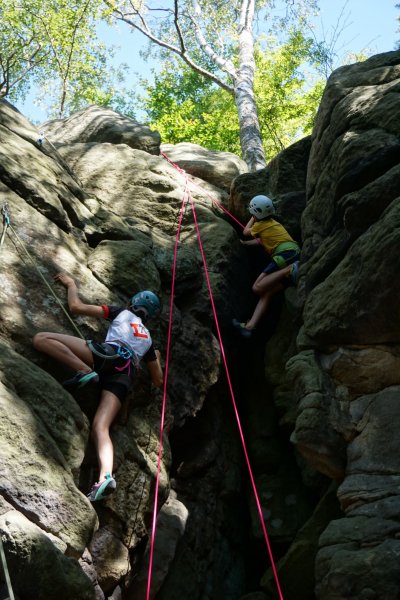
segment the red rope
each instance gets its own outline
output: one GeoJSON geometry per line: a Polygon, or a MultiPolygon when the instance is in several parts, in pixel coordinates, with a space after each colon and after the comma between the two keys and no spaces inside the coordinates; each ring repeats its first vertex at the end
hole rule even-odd
{"type": "Polygon", "coordinates": [[[176,163],[172,162],[166,154],[160,151],[160,155],[164,157],[171,165],[183,175],[184,175],[190,186],[198,189],[204,194],[223,211],[230,216],[230,218],[236,222],[244,230],[244,225],[219,202],[209,194],[205,190],[188,179],[187,173],[180,167],[176,163]]]}
{"type": "MultiPolygon", "coordinates": [[[[230,393],[244,453],[254,494],[262,529],[266,543],[280,600],[284,600],[267,532],[265,525],[260,502],[250,462],[232,386],[216,310],[206,261],[193,200],[189,188],[189,182],[187,174],[170,160],[167,156],[161,153],[173,166],[185,176],[185,188],[178,221],[174,250],[171,292],[169,312],[169,322],[167,339],[166,358],[162,407],[161,416],[159,446],[152,525],[150,545],[148,579],[147,583],[146,600],[150,600],[150,596],[157,514],[159,485],[163,444],[163,435],[165,418],[166,394],[169,366],[169,360],[172,330],[172,318],[175,287],[177,256],[181,226],[186,202],[190,200],[200,251],[202,257],[207,284],[214,318],[230,393]]],[[[230,216],[242,226],[231,214],[230,216]]],[[[220,205],[229,215],[230,213],[220,205]]],[[[209,196],[214,202],[219,203],[209,196]]]]}
{"type": "Polygon", "coordinates": [[[196,214],[192,197],[189,190],[189,197],[196,229],[200,251],[202,257],[207,284],[215,323],[227,379],[239,432],[253,490],[262,529],[266,543],[277,588],[280,600],[283,600],[283,597],[269,539],[263,517],[262,510],[254,478],[246,445],[238,411],[235,399],[227,362],[217,315],[215,307],[211,285],[205,256],[202,243],[196,214]]]}
{"type": "Polygon", "coordinates": [[[180,233],[185,206],[188,198],[188,188],[186,184],[183,199],[179,215],[174,249],[173,262],[171,293],[169,311],[169,320],[166,352],[164,382],[163,391],[163,396],[160,426],[159,448],[157,464],[157,471],[155,489],[154,505],[152,523],[152,529],[150,545],[149,562],[148,576],[147,585],[146,600],[150,600],[150,594],[152,573],[156,524],[158,501],[159,483],[161,467],[161,461],[163,449],[163,435],[165,418],[166,396],[167,384],[168,378],[172,325],[173,303],[174,299],[176,274],[177,254],[178,250],[180,233]]]}

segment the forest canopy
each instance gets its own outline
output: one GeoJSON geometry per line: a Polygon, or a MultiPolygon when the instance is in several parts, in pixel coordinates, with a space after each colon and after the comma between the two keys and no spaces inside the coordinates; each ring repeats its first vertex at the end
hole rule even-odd
{"type": "Polygon", "coordinates": [[[139,111],[142,119],[159,130],[164,142],[192,141],[216,150],[228,150],[243,155],[251,169],[260,168],[273,154],[310,132],[325,83],[336,57],[335,44],[346,24],[339,20],[331,39],[317,39],[312,20],[318,12],[318,0],[222,0],[218,3],[207,0],[144,1],[123,0],[0,0],[0,95],[14,102],[23,98],[31,90],[35,90],[35,101],[46,108],[47,118],[64,117],[89,104],[111,107],[133,118],[139,111]],[[141,91],[136,90],[138,82],[132,80],[126,63],[115,64],[115,47],[104,42],[99,34],[101,27],[114,27],[118,25],[142,34],[142,53],[156,57],[157,66],[151,79],[140,81],[141,91]]]}

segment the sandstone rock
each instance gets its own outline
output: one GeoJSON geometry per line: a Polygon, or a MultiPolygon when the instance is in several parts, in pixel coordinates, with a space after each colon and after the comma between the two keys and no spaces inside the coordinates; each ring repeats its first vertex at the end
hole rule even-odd
{"type": "Polygon", "coordinates": [[[340,347],[333,353],[321,356],[321,365],[328,373],[340,390],[341,396],[351,399],[360,395],[369,394],[400,383],[400,358],[398,346],[380,346],[358,347],[340,347]]]}
{"type": "MultiPolygon", "coordinates": [[[[315,577],[314,575],[315,559],[318,549],[318,543],[320,536],[331,520],[339,518],[341,514],[336,496],[336,485],[331,485],[318,504],[313,514],[303,527],[299,530],[287,553],[276,565],[283,596],[286,600],[308,600],[314,596],[315,577]]],[[[276,589],[276,582],[270,567],[261,580],[261,587],[273,597],[276,589]]]]}
{"type": "Polygon", "coordinates": [[[283,196],[286,194],[304,190],[306,185],[306,179],[309,156],[311,148],[311,136],[307,136],[289,146],[283,150],[269,162],[268,167],[270,171],[270,177],[269,184],[272,196],[283,196]]]}
{"type": "Polygon", "coordinates": [[[0,484],[1,494],[12,501],[12,505],[46,531],[58,537],[66,543],[70,555],[77,556],[81,554],[97,523],[97,518],[89,502],[77,489],[69,472],[64,458],[43,424],[27,405],[10,389],[1,383],[0,408],[2,416],[0,420],[1,434],[1,452],[3,463],[3,475],[0,484]]]}
{"type": "Polygon", "coordinates": [[[345,455],[345,444],[338,431],[342,418],[339,407],[332,385],[318,363],[314,351],[305,351],[291,358],[287,364],[288,372],[298,404],[299,412],[296,422],[296,427],[290,439],[300,452],[315,469],[335,479],[339,479],[344,475],[345,455]]]}
{"type": "Polygon", "coordinates": [[[159,154],[160,138],[159,133],[151,130],[146,126],[139,123],[108,108],[92,105],[77,112],[65,119],[56,119],[42,124],[41,129],[51,143],[57,146],[69,144],[92,142],[101,143],[125,144],[133,148],[137,148],[153,154],[159,154]]]}
{"type": "MultiPolygon", "coordinates": [[[[12,110],[7,107],[0,115],[6,124],[2,141],[5,159],[6,168],[1,190],[10,207],[12,223],[48,283],[56,272],[64,269],[76,279],[82,301],[92,304],[125,303],[134,286],[155,287],[164,299],[161,318],[154,332],[156,345],[164,352],[167,336],[170,288],[177,222],[186,185],[189,181],[215,295],[215,304],[222,319],[230,320],[230,312],[240,306],[240,294],[232,294],[232,281],[239,287],[247,279],[245,254],[232,227],[222,219],[223,213],[211,196],[226,203],[226,192],[196,178],[182,176],[166,160],[120,143],[64,143],[57,152],[49,132],[41,145],[35,139],[37,132],[28,128],[19,154],[28,154],[28,162],[18,161],[18,130],[22,132],[25,120],[17,114],[16,124],[9,123],[12,110]],[[57,202],[57,181],[61,187],[62,205],[57,202]],[[36,186],[37,171],[46,185],[36,186]],[[37,187],[39,193],[32,200],[30,193],[37,187]],[[19,179],[28,182],[22,187],[17,186],[19,179]],[[40,169],[33,169],[37,155],[40,169]],[[238,276],[234,264],[242,265],[238,276]]],[[[149,383],[145,368],[138,374],[134,393],[128,397],[133,403],[111,431],[115,452],[116,493],[104,502],[91,506],[74,484],[74,478],[86,492],[97,475],[96,462],[90,445],[78,474],[89,425],[72,399],[48,373],[41,376],[41,367],[62,381],[66,370],[32,348],[32,335],[41,330],[78,334],[17,241],[10,235],[3,246],[0,297],[2,304],[1,325],[5,389],[2,398],[6,416],[11,402],[15,412],[4,420],[2,455],[6,463],[2,489],[5,499],[1,504],[2,512],[22,514],[43,529],[55,547],[68,554],[80,556],[97,526],[96,509],[100,526],[93,542],[93,559],[86,550],[77,569],[88,574],[96,598],[103,598],[98,582],[117,599],[131,576],[131,567],[137,565],[149,531],[148,514],[152,512],[154,483],[157,472],[161,391],[155,393],[149,383]],[[116,553],[108,549],[108,539],[112,539],[116,553]],[[16,361],[19,367],[9,368],[16,361]]],[[[208,292],[200,266],[201,259],[192,214],[189,206],[185,212],[178,254],[170,371],[159,495],[160,508],[170,493],[169,472],[172,460],[168,439],[172,426],[181,427],[202,411],[220,375],[220,351],[210,327],[212,317],[208,292]]],[[[206,580],[213,561],[208,550],[210,540],[216,538],[216,578],[205,586],[219,586],[220,572],[231,572],[224,585],[229,597],[238,589],[243,592],[243,564],[238,543],[220,531],[214,535],[215,522],[221,521],[217,508],[216,473],[224,473],[215,429],[203,444],[206,454],[186,459],[186,481],[191,482],[200,474],[208,480],[201,502],[201,515],[188,536],[196,551],[207,548],[194,568],[202,582],[206,580]],[[205,535],[195,542],[199,523],[206,521],[205,535]],[[215,509],[208,516],[209,497],[215,509]],[[236,547],[233,558],[229,555],[229,547],[236,547]]],[[[79,315],[72,320],[85,338],[102,339],[107,325],[79,315]]],[[[92,414],[96,407],[96,387],[73,393],[85,411],[92,414]]],[[[228,469],[225,496],[238,495],[238,461],[228,469]]],[[[62,305],[67,300],[64,287],[53,284],[62,305]]],[[[193,589],[194,581],[183,581],[183,589],[193,589]]],[[[174,560],[170,559],[170,572],[179,573],[174,560]]],[[[213,391],[213,406],[221,402],[213,391]]],[[[238,514],[227,505],[227,515],[238,514]]],[[[230,454],[234,444],[229,440],[230,454]]]]}
{"type": "Polygon", "coordinates": [[[357,517],[335,521],[325,530],[319,542],[322,547],[318,552],[316,566],[316,597],[320,600],[338,600],[354,598],[372,598],[376,597],[395,598],[399,592],[399,587],[396,564],[399,558],[400,544],[398,538],[398,522],[385,523],[378,519],[357,517]]]}
{"type": "MultiPolygon", "coordinates": [[[[155,598],[167,575],[172,561],[175,555],[179,541],[183,535],[188,517],[188,511],[184,504],[178,500],[176,493],[171,490],[169,497],[161,509],[157,517],[157,552],[154,553],[154,561],[152,567],[152,573],[151,598],[155,598]]],[[[146,550],[145,563],[135,579],[133,585],[129,588],[128,599],[134,600],[140,597],[144,597],[146,593],[148,572],[149,552],[149,545],[146,550]]]]}
{"type": "Polygon", "coordinates": [[[129,552],[127,547],[123,544],[110,527],[105,526],[96,532],[91,541],[90,546],[90,550],[94,566],[96,570],[98,582],[102,590],[107,593],[113,590],[119,582],[129,573],[130,567],[129,552]]]}
{"type": "Polygon", "coordinates": [[[77,180],[72,178],[70,174],[59,164],[57,155],[55,160],[50,156],[46,155],[37,144],[33,142],[34,128],[20,115],[16,119],[16,127],[6,125],[19,113],[13,111],[10,116],[10,106],[6,101],[0,100],[0,127],[2,142],[0,148],[1,166],[0,170],[2,183],[19,195],[24,197],[33,208],[54,221],[61,229],[67,232],[71,230],[71,224],[77,226],[90,217],[90,213],[84,206],[81,201],[84,197],[84,193],[77,180]],[[25,137],[20,137],[21,130],[25,137]]]}
{"type": "Polygon", "coordinates": [[[392,250],[400,246],[400,203],[394,201],[387,209],[380,219],[355,241],[342,261],[328,277],[308,295],[304,310],[305,334],[323,344],[381,344],[397,342],[400,323],[395,299],[400,291],[400,284],[396,274],[395,261],[389,260],[392,250]],[[368,303],[360,302],[367,297],[368,303]]]}
{"type": "Polygon", "coordinates": [[[303,245],[299,297],[304,306],[304,326],[298,337],[299,354],[289,361],[288,366],[293,382],[299,410],[292,439],[309,461],[325,473],[342,481],[337,494],[347,517],[332,521],[322,535],[316,563],[316,596],[322,600],[342,600],[346,598],[396,597],[399,592],[394,568],[398,555],[396,511],[399,479],[397,437],[393,429],[397,411],[398,379],[396,366],[399,336],[398,312],[392,301],[398,294],[398,280],[393,271],[393,249],[399,247],[398,165],[400,158],[396,101],[400,75],[400,52],[392,52],[335,71],[330,78],[322,100],[313,134],[307,180],[307,205],[302,218],[303,245]],[[310,380],[306,372],[315,374],[310,380]]]}
{"type": "Polygon", "coordinates": [[[208,328],[203,326],[192,317],[186,316],[181,322],[175,356],[170,368],[170,386],[169,391],[172,407],[171,407],[175,426],[181,426],[188,417],[193,417],[201,409],[210,385],[217,381],[220,367],[220,356],[219,347],[215,338],[208,328]],[[190,382],[185,376],[185,365],[191,360],[197,367],[190,382]],[[197,360],[198,355],[203,357],[201,363],[197,360]]]}
{"type": "Polygon", "coordinates": [[[169,144],[162,144],[161,151],[165,153],[170,160],[188,173],[213,184],[218,187],[229,191],[233,179],[242,173],[246,173],[248,169],[245,162],[237,156],[229,152],[214,151],[208,150],[196,144],[186,142],[182,142],[175,145],[169,144]]]}
{"type": "Polygon", "coordinates": [[[82,556],[79,560],[79,563],[82,569],[85,574],[90,580],[94,589],[95,595],[95,600],[105,600],[105,596],[98,583],[96,570],[95,569],[92,558],[88,549],[86,548],[82,556]]]}
{"type": "Polygon", "coordinates": [[[5,342],[0,339],[0,371],[2,381],[7,388],[18,396],[33,412],[33,417],[43,424],[63,455],[70,470],[77,470],[80,466],[84,456],[85,446],[88,438],[89,428],[87,420],[72,397],[48,374],[22,356],[11,350],[5,342]]]}
{"type": "Polygon", "coordinates": [[[268,195],[271,175],[269,168],[265,168],[255,172],[245,173],[236,177],[232,183],[229,200],[228,209],[244,224],[249,221],[248,205],[252,197],[259,194],[264,194],[268,195]]]}
{"type": "MultiPolygon", "coordinates": [[[[65,146],[59,151],[79,176],[86,190],[101,200],[104,206],[124,219],[128,223],[150,236],[155,228],[175,237],[179,213],[184,195],[186,180],[163,158],[149,155],[145,152],[122,145],[86,143],[65,146]]],[[[206,189],[195,186],[192,192],[192,197],[198,208],[205,207],[209,219],[215,221],[216,217],[213,213],[213,203],[206,189]]],[[[216,196],[217,202],[222,198],[216,196]]]]}
{"type": "Polygon", "coordinates": [[[151,253],[150,253],[147,245],[133,240],[121,241],[109,241],[103,240],[92,253],[88,261],[88,265],[96,277],[106,286],[117,288],[127,295],[131,296],[135,293],[144,289],[150,289],[159,295],[160,289],[160,277],[151,253]]]}
{"type": "Polygon", "coordinates": [[[0,517],[0,528],[13,589],[16,595],[21,598],[34,598],[38,600],[69,600],[74,597],[83,600],[95,600],[95,594],[91,582],[82,571],[77,561],[66,557],[55,547],[42,530],[16,511],[11,511],[0,517]]]}

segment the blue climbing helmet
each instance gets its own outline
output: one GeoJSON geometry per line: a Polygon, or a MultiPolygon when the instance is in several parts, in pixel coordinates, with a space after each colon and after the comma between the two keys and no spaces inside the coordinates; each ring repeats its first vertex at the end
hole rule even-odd
{"type": "Polygon", "coordinates": [[[133,311],[144,315],[144,320],[146,321],[156,316],[160,309],[160,301],[157,295],[150,291],[146,290],[138,293],[134,295],[131,299],[130,306],[133,311]]]}

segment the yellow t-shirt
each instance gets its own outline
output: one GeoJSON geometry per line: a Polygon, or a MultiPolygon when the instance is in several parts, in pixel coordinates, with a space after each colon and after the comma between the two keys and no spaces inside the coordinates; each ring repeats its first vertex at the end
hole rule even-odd
{"type": "Polygon", "coordinates": [[[256,221],[250,230],[253,237],[260,239],[264,247],[269,254],[272,254],[279,244],[286,242],[295,242],[283,226],[274,219],[271,218],[264,221],[256,221]]]}

